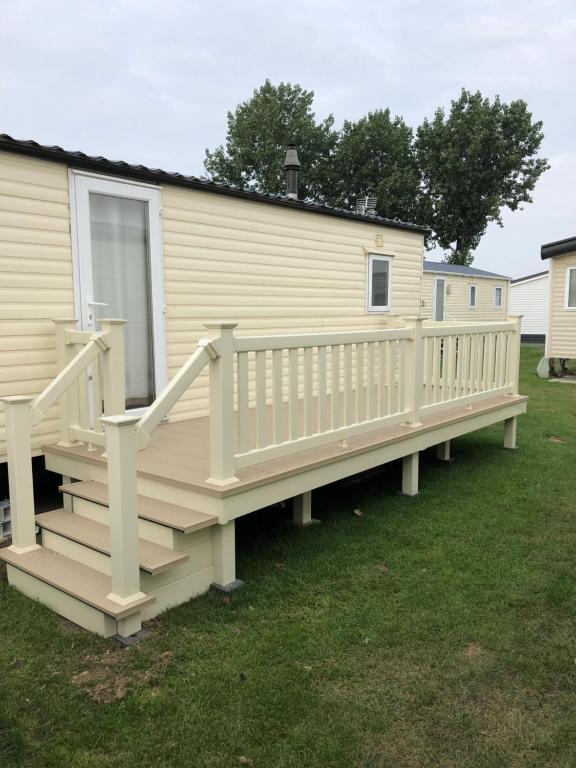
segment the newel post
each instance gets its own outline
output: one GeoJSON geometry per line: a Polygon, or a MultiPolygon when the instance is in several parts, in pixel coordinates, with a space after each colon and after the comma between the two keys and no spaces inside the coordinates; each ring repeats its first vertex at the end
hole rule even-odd
{"type": "Polygon", "coordinates": [[[421,426],[420,409],[422,401],[423,381],[423,318],[419,317],[406,318],[407,327],[413,328],[414,335],[409,347],[410,351],[408,357],[406,369],[406,405],[410,412],[409,415],[408,426],[415,427],[421,426]]]}
{"type": "Polygon", "coordinates": [[[124,346],[125,342],[124,331],[126,320],[109,318],[100,320],[101,331],[107,333],[110,347],[103,355],[103,396],[104,412],[105,416],[124,414],[126,410],[125,379],[125,363],[124,346]]]}
{"type": "Polygon", "coordinates": [[[35,518],[31,447],[31,424],[30,405],[34,398],[27,396],[2,397],[6,413],[6,433],[9,487],[12,525],[12,550],[18,553],[24,553],[38,548],[35,531],[35,518]]]}
{"type": "Polygon", "coordinates": [[[210,471],[208,482],[220,485],[224,485],[237,481],[235,473],[234,386],[234,354],[235,350],[234,331],[238,324],[229,322],[211,322],[204,325],[206,329],[219,331],[221,335],[212,340],[218,343],[217,351],[209,344],[206,348],[211,357],[209,373],[210,381],[209,447],[210,471]]]}
{"type": "Polygon", "coordinates": [[[108,460],[109,514],[111,557],[111,580],[112,590],[107,598],[125,606],[146,596],[140,589],[138,520],[137,507],[137,434],[135,426],[139,420],[138,416],[117,415],[100,417],[106,433],[106,448],[108,460]]]}
{"type": "MultiPolygon", "coordinates": [[[[78,396],[76,387],[71,387],[60,397],[60,414],[59,445],[70,446],[75,444],[70,432],[71,427],[79,423],[78,396]]],[[[68,344],[68,332],[76,329],[77,320],[72,318],[52,319],[55,326],[57,363],[58,372],[62,371],[70,361],[74,353],[74,348],[68,344]]]]}
{"type": "Polygon", "coordinates": [[[513,337],[510,351],[509,366],[509,383],[513,386],[512,394],[517,395],[519,391],[520,352],[521,348],[521,325],[522,315],[517,315],[508,317],[508,321],[514,325],[513,337]]]}

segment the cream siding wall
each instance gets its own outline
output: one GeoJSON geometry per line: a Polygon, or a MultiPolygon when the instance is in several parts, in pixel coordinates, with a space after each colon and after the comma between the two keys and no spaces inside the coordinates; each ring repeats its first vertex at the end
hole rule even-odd
{"type": "Polygon", "coordinates": [[[546,335],[548,323],[549,278],[548,274],[519,283],[511,284],[509,308],[512,315],[522,315],[521,328],[522,334],[541,335],[546,335]]]}
{"type": "MultiPolygon", "coordinates": [[[[361,222],[349,221],[173,187],[162,189],[163,226],[169,378],[173,377],[192,351],[198,339],[206,335],[203,322],[221,319],[238,321],[238,335],[323,331],[384,326],[391,315],[414,315],[418,313],[423,247],[422,235],[361,222]],[[392,288],[390,313],[366,313],[366,277],[367,251],[392,255],[392,288]],[[375,248],[376,234],[384,235],[384,247],[375,248]]],[[[205,376],[174,409],[173,417],[182,418],[205,412],[207,404],[207,381],[205,376]]]]}
{"type": "Polygon", "coordinates": [[[422,305],[421,312],[423,317],[433,319],[434,315],[434,296],[436,277],[441,277],[445,279],[446,288],[450,287],[450,292],[445,294],[445,321],[453,321],[482,322],[497,321],[506,319],[508,312],[509,281],[504,279],[442,273],[424,272],[422,282],[422,305]],[[502,307],[497,309],[494,305],[494,289],[497,285],[503,288],[502,307]],[[469,308],[469,288],[471,284],[476,285],[476,309],[469,308]]]}
{"type": "MultiPolygon", "coordinates": [[[[22,394],[38,394],[56,374],[55,338],[51,318],[73,316],[73,288],[67,168],[62,165],[0,152],[0,396],[22,394]]],[[[46,420],[35,431],[33,438],[34,453],[38,454],[41,445],[57,438],[57,410],[53,409],[46,420]]],[[[5,459],[5,411],[0,407],[0,461],[5,459]]]]}
{"type": "Polygon", "coordinates": [[[549,332],[547,339],[547,357],[576,358],[576,309],[565,309],[565,296],[567,275],[566,271],[568,267],[576,267],[576,252],[549,259],[550,265],[549,269],[550,279],[550,309],[549,332]]]}

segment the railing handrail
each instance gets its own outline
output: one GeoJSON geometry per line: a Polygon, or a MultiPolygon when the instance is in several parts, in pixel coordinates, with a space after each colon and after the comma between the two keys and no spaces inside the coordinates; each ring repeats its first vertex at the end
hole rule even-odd
{"type": "Polygon", "coordinates": [[[136,428],[139,435],[138,440],[138,447],[140,451],[147,446],[150,441],[152,433],[179,400],[210,361],[219,354],[218,340],[211,341],[200,340],[196,349],[179,371],[147,409],[138,422],[136,428]]]}
{"type": "Polygon", "coordinates": [[[45,418],[48,411],[76,381],[80,375],[87,369],[100,353],[109,350],[108,333],[92,333],[88,342],[58,374],[54,380],[35,398],[30,405],[31,421],[32,426],[36,426],[45,418]]]}
{"type": "Polygon", "coordinates": [[[263,351],[272,351],[282,349],[304,349],[322,346],[336,346],[369,342],[400,340],[413,338],[414,332],[413,328],[407,327],[406,328],[384,329],[378,329],[363,331],[339,332],[328,332],[282,335],[244,336],[235,338],[235,352],[239,353],[263,351]]]}
{"type": "Polygon", "coordinates": [[[424,321],[423,328],[423,336],[428,337],[478,333],[492,333],[502,331],[514,331],[516,327],[514,321],[493,321],[486,323],[459,323],[432,321],[439,323],[436,325],[426,325],[426,321],[424,321]]]}

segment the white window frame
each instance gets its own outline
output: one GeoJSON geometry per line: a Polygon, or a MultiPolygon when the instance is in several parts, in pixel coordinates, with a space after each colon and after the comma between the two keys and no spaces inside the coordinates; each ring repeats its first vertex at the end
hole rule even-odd
{"type": "Polygon", "coordinates": [[[497,285],[495,286],[494,287],[494,308],[498,309],[502,309],[503,307],[503,286],[497,285]],[[500,292],[500,302],[498,305],[496,298],[499,290],[500,292]]]}
{"type": "Polygon", "coordinates": [[[391,305],[392,281],[392,256],[388,255],[373,253],[369,253],[367,261],[367,271],[366,292],[367,290],[366,300],[367,312],[374,313],[386,313],[390,311],[391,305]],[[388,262],[388,303],[386,306],[382,305],[372,305],[372,283],[373,265],[374,261],[384,261],[388,262]]]}
{"type": "Polygon", "coordinates": [[[477,290],[477,284],[469,284],[468,289],[468,305],[469,309],[476,309],[477,305],[477,296],[478,298],[477,290]],[[472,304],[472,289],[474,289],[474,304],[472,304]]]}
{"type": "Polygon", "coordinates": [[[438,282],[444,282],[444,287],[443,291],[444,295],[443,314],[443,320],[438,322],[444,322],[446,318],[446,307],[447,285],[446,277],[440,275],[436,275],[434,282],[433,296],[432,309],[432,319],[436,321],[437,294],[438,286],[438,282]]]}
{"type": "MultiPolygon", "coordinates": [[[[74,284],[74,298],[76,317],[81,318],[82,328],[87,328],[89,310],[86,303],[89,290],[82,284],[82,280],[91,279],[90,226],[88,203],[90,192],[144,201],[148,204],[148,217],[150,260],[150,279],[154,356],[155,398],[159,395],[168,382],[168,374],[165,317],[165,294],[161,213],[161,188],[156,185],[136,182],[132,180],[95,174],[70,168],[69,178],[74,284]]],[[[146,412],[146,407],[129,410],[130,415],[140,415],[146,412]]]]}
{"type": "Polygon", "coordinates": [[[567,266],[565,274],[565,288],[564,309],[567,311],[576,311],[576,305],[569,305],[569,291],[571,271],[576,271],[576,266],[567,266]]]}

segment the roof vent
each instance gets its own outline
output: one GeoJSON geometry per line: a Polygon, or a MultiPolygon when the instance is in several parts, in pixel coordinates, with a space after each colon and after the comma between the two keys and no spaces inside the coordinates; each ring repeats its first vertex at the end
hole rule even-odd
{"type": "Polygon", "coordinates": [[[287,150],[283,167],[284,167],[286,179],[286,193],[288,198],[296,200],[298,199],[298,180],[300,164],[295,144],[289,144],[287,150]]]}
{"type": "Polygon", "coordinates": [[[356,204],[356,212],[359,214],[372,217],[376,217],[376,213],[377,197],[366,196],[361,198],[357,199],[356,204]]]}

